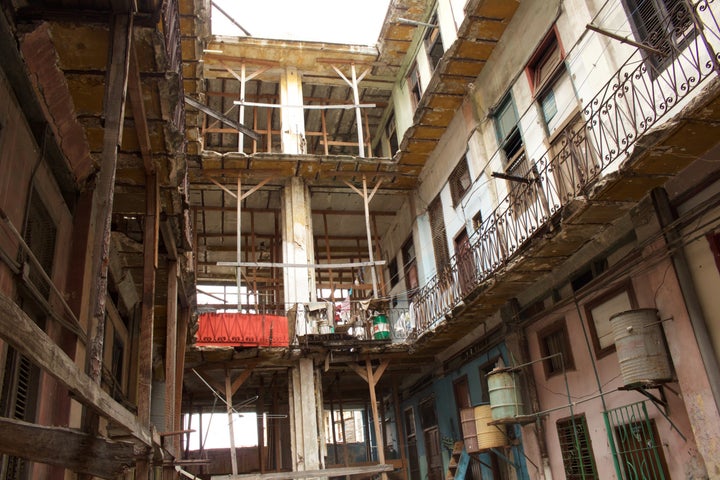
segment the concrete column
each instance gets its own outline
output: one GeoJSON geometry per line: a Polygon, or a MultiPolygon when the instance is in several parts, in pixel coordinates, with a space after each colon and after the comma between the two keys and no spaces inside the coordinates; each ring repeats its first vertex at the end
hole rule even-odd
{"type": "MultiPolygon", "coordinates": [[[[321,468],[320,441],[320,432],[319,428],[322,424],[322,396],[318,395],[316,385],[321,383],[312,358],[302,358],[290,370],[289,393],[292,461],[294,471],[315,470],[321,468]]],[[[314,250],[312,230],[310,193],[302,178],[294,177],[289,179],[285,186],[282,213],[283,263],[306,264],[314,264],[314,250]]],[[[285,267],[284,272],[284,299],[288,308],[297,304],[303,304],[316,300],[315,287],[315,273],[313,269],[285,267]]],[[[305,316],[298,314],[296,332],[303,334],[305,330],[305,316]]]]}
{"type": "Polygon", "coordinates": [[[295,367],[291,368],[290,389],[292,414],[291,419],[293,471],[316,470],[321,468],[320,449],[320,433],[318,426],[323,424],[317,415],[321,410],[317,404],[316,389],[317,373],[314,367],[314,361],[310,358],[301,358],[295,367]]]}
{"type": "Polygon", "coordinates": [[[303,106],[303,98],[301,77],[296,68],[287,68],[282,74],[280,82],[280,101],[285,107],[281,109],[281,140],[282,152],[288,154],[302,154],[306,153],[306,148],[304,118],[304,109],[295,107],[303,106]]]}
{"type": "MultiPolygon", "coordinates": [[[[310,264],[314,263],[314,245],[312,231],[312,222],[310,193],[303,179],[299,177],[292,177],[286,183],[283,196],[282,217],[283,263],[310,264]]],[[[316,300],[315,283],[315,271],[310,269],[285,267],[284,272],[284,300],[287,308],[299,302],[304,303],[316,300]]]]}

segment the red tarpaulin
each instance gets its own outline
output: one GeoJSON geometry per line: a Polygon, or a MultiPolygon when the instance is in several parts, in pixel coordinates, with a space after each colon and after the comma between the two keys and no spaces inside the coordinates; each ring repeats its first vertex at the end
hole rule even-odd
{"type": "Polygon", "coordinates": [[[198,321],[199,328],[196,334],[196,345],[201,346],[273,346],[284,347],[288,346],[288,317],[271,315],[230,313],[204,313],[199,316],[198,321]]]}

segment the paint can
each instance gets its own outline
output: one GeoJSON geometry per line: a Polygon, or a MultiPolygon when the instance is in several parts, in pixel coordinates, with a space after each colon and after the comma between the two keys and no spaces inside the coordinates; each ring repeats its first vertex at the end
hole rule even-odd
{"type": "Polygon", "coordinates": [[[390,334],[388,320],[386,315],[377,315],[373,317],[373,327],[372,325],[373,337],[374,339],[379,340],[390,339],[390,334]]]}

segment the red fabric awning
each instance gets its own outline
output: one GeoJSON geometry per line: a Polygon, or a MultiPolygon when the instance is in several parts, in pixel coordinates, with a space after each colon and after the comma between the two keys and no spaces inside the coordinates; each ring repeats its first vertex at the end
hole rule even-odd
{"type": "Polygon", "coordinates": [[[196,345],[201,346],[268,346],[287,347],[289,343],[288,338],[288,318],[283,316],[255,314],[225,313],[204,313],[199,316],[198,321],[199,327],[196,334],[196,345]]]}

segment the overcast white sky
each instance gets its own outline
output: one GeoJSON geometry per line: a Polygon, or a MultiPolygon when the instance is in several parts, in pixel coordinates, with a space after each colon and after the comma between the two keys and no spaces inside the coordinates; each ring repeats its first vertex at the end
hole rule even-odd
{"type": "MultiPolygon", "coordinates": [[[[315,41],[364,45],[375,45],[388,8],[389,0],[216,0],[212,1],[231,15],[246,30],[254,37],[263,38],[315,41]]],[[[240,36],[244,34],[214,7],[212,13],[212,29],[214,35],[227,35],[240,36]]]]}

